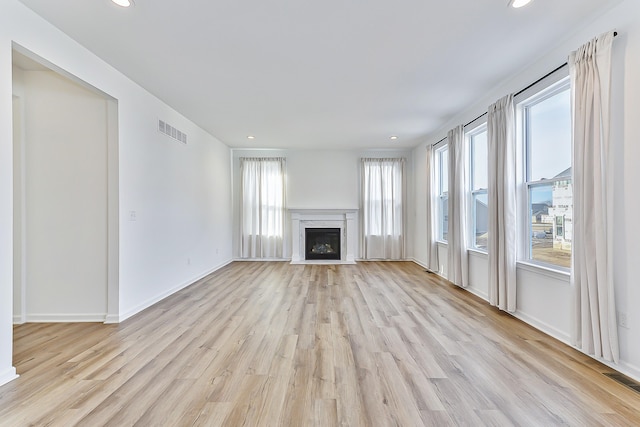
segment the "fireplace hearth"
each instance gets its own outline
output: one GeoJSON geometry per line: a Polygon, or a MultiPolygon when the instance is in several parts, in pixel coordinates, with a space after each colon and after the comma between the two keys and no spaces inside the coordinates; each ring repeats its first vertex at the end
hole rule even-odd
{"type": "Polygon", "coordinates": [[[340,260],[341,258],[340,250],[341,250],[340,228],[305,228],[305,260],[340,260]]]}

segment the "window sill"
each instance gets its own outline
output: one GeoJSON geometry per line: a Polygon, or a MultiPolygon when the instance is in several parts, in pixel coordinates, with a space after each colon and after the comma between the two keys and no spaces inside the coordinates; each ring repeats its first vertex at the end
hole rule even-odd
{"type": "Polygon", "coordinates": [[[544,266],[523,261],[516,261],[517,269],[519,269],[530,272],[544,275],[553,279],[566,282],[568,284],[570,281],[570,272],[556,269],[549,267],[544,266]]]}
{"type": "Polygon", "coordinates": [[[473,256],[484,259],[488,259],[488,252],[483,251],[473,248],[468,248],[467,250],[470,255],[473,256]]]}
{"type": "Polygon", "coordinates": [[[442,241],[436,241],[436,244],[440,247],[444,248],[448,248],[448,242],[442,241]]]}

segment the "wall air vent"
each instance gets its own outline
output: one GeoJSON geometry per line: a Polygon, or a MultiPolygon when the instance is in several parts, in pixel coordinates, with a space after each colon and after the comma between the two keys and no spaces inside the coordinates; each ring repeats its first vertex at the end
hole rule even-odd
{"type": "Polygon", "coordinates": [[[158,124],[158,131],[182,143],[187,144],[187,134],[179,130],[165,122],[159,119],[158,124]]]}

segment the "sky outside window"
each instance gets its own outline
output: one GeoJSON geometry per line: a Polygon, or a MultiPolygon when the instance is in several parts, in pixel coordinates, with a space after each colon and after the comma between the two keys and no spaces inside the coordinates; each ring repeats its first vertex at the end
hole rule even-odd
{"type": "Polygon", "coordinates": [[[570,91],[565,90],[541,101],[529,107],[529,128],[531,140],[529,181],[538,181],[544,179],[551,179],[570,168],[572,163],[571,144],[570,91]]]}
{"type": "Polygon", "coordinates": [[[487,132],[484,131],[473,136],[473,154],[474,158],[473,169],[473,190],[486,189],[488,188],[488,165],[487,142],[487,132]]]}

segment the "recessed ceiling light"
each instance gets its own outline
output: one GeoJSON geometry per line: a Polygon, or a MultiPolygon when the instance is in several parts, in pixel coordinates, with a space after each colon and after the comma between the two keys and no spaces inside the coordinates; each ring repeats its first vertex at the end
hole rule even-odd
{"type": "Polygon", "coordinates": [[[530,3],[533,0],[510,0],[508,5],[511,7],[515,8],[519,8],[524,6],[530,3]]]}
{"type": "Polygon", "coordinates": [[[247,136],[247,140],[248,139],[252,140],[255,139],[255,136],[251,135],[247,136]]]}
{"type": "Polygon", "coordinates": [[[119,6],[124,7],[129,7],[133,5],[133,0],[112,0],[112,2],[119,6]]]}
{"type": "Polygon", "coordinates": [[[397,140],[398,138],[398,136],[392,135],[394,136],[390,136],[390,140],[397,140]]]}

